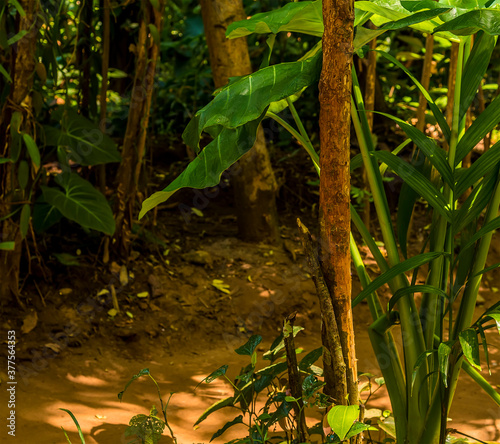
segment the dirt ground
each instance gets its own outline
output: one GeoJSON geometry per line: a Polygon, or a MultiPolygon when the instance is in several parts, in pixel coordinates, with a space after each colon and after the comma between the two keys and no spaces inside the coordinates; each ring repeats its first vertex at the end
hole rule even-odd
{"type": "MultiPolygon", "coordinates": [[[[249,360],[233,352],[252,334],[261,334],[264,339],[259,348],[259,358],[278,334],[284,317],[296,310],[296,324],[305,327],[295,342],[307,352],[320,346],[320,315],[315,290],[304,258],[290,208],[282,208],[282,246],[248,244],[236,238],[236,223],[229,207],[218,205],[216,199],[207,203],[200,215],[192,214],[187,218],[174,204],[158,212],[158,225],[142,232],[128,264],[118,262],[103,264],[95,246],[83,244],[76,232],[58,251],[77,256],[80,265],[54,267],[47,284],[42,278],[27,282],[23,295],[32,310],[28,313],[21,313],[14,307],[8,307],[2,318],[2,344],[8,330],[15,330],[17,339],[16,436],[10,438],[4,425],[0,442],[58,444],[66,442],[60,426],[64,427],[73,443],[80,442],[71,418],[59,408],[71,409],[81,425],[87,444],[113,444],[130,442],[124,433],[131,416],[147,413],[153,404],[158,405],[156,389],[150,380],[142,378],[130,385],[121,403],[117,395],[133,375],[147,367],[158,382],[164,399],[174,392],[168,408],[168,419],[179,443],[206,443],[223,424],[238,414],[235,410],[224,409],[212,415],[195,429],[193,425],[206,408],[219,399],[232,393],[228,385],[218,381],[195,388],[202,379],[223,364],[229,364],[228,374],[232,379],[249,360]],[[112,316],[113,301],[109,292],[111,285],[115,287],[119,313],[112,316]]],[[[500,438],[500,409],[464,374],[451,413],[451,427],[483,441],[499,442],[500,438]]],[[[359,370],[381,376],[367,336],[370,315],[366,304],[361,304],[354,309],[356,342],[359,370]]],[[[491,375],[482,372],[491,383],[500,386],[500,343],[498,331],[489,330],[491,375]]],[[[476,315],[497,301],[500,271],[496,269],[484,282],[476,315]]],[[[298,214],[313,225],[315,210],[311,196],[294,193],[298,214]]],[[[382,388],[370,401],[369,408],[391,408],[386,394],[382,388]]],[[[223,443],[245,435],[244,427],[236,426],[212,442],[223,443]]],[[[6,366],[0,369],[2,390],[0,416],[5,419],[9,415],[5,398],[6,366]]],[[[500,238],[496,236],[488,264],[500,262],[500,238]]],[[[359,281],[353,275],[353,292],[359,291],[359,281]]],[[[185,194],[182,199],[195,199],[197,195],[185,194]]],[[[161,442],[172,442],[167,432],[161,442]]],[[[34,265],[33,276],[42,274],[34,265]]],[[[309,421],[314,424],[314,415],[311,411],[309,421]]],[[[371,259],[364,250],[368,264],[371,259]]],[[[372,263],[368,268],[377,271],[372,263]]]]}

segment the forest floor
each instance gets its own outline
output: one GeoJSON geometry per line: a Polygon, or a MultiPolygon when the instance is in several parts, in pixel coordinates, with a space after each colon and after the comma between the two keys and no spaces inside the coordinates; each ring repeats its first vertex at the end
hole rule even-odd
{"type": "MultiPolygon", "coordinates": [[[[54,256],[46,261],[53,271],[47,282],[40,278],[43,271],[35,267],[22,295],[30,307],[28,314],[8,306],[2,321],[2,332],[14,329],[17,335],[16,437],[11,439],[0,438],[1,442],[50,444],[66,442],[60,426],[66,430],[73,444],[80,442],[71,418],[59,408],[71,409],[81,425],[87,444],[113,444],[131,442],[124,432],[131,417],[147,413],[154,403],[159,408],[158,394],[151,380],[141,377],[127,389],[121,403],[117,397],[131,377],[147,367],[158,383],[164,400],[174,393],[167,410],[169,423],[180,444],[206,443],[219,428],[239,414],[235,409],[223,409],[210,416],[195,429],[193,425],[208,406],[232,393],[230,386],[219,381],[195,387],[205,377],[223,364],[229,364],[228,375],[232,380],[249,359],[233,352],[252,334],[261,334],[264,339],[259,348],[259,365],[263,366],[262,355],[279,333],[284,317],[297,311],[296,325],[304,327],[295,342],[307,352],[320,347],[320,318],[317,297],[301,247],[295,223],[297,215],[314,231],[317,196],[310,185],[293,190],[287,178],[282,189],[281,202],[288,202],[280,208],[283,244],[279,246],[245,243],[237,238],[236,220],[226,202],[230,201],[230,189],[221,189],[218,197],[200,203],[201,195],[188,190],[173,200],[200,209],[203,214],[187,214],[172,204],[158,212],[157,225],[141,232],[128,261],[103,264],[91,242],[84,243],[81,232],[66,233],[67,243],[54,250],[77,258],[79,265],[57,266],[54,256]],[[108,314],[113,307],[108,291],[112,283],[115,287],[120,310],[114,317],[108,314]]],[[[450,427],[484,441],[500,441],[500,408],[463,374],[450,415],[450,427]]],[[[358,370],[381,376],[366,332],[371,319],[368,306],[362,302],[354,310],[358,370]]],[[[500,270],[494,270],[484,279],[476,316],[498,300],[500,270]]],[[[482,371],[491,383],[500,388],[500,342],[498,332],[489,330],[488,335],[492,376],[482,371]]],[[[391,404],[383,387],[371,397],[368,408],[389,409],[391,404]]],[[[245,426],[235,426],[213,443],[222,443],[245,435],[245,426]]],[[[500,262],[500,237],[496,234],[488,265],[500,262]]],[[[379,271],[372,257],[363,249],[367,268],[375,273],[379,271]]],[[[423,228],[415,224],[415,252],[423,228]]],[[[310,411],[308,421],[313,424],[318,421],[320,412],[310,411]]],[[[1,415],[5,419],[8,410],[2,394],[1,415]]],[[[360,283],[353,274],[353,293],[359,292],[360,283]]],[[[4,391],[6,374],[3,367],[0,372],[4,391]]],[[[161,442],[171,442],[167,430],[161,442]]],[[[63,256],[63,261],[74,260],[69,256],[63,256]]],[[[303,176],[294,180],[306,183],[303,176]]]]}

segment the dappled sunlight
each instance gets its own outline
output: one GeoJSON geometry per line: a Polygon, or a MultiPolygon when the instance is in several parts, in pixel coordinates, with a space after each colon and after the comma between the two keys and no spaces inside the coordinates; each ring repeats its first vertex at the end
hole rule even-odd
{"type": "Polygon", "coordinates": [[[100,387],[105,386],[110,384],[104,380],[91,376],[80,375],[74,376],[73,375],[68,373],[66,377],[69,381],[79,384],[88,386],[93,387],[100,387]]]}

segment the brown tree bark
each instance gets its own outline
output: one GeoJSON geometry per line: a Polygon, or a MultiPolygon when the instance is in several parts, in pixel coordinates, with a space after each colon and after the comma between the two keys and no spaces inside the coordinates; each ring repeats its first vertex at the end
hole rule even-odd
{"type": "MultiPolygon", "coordinates": [[[[21,112],[22,120],[19,130],[33,135],[34,125],[30,122],[33,114],[30,94],[32,87],[36,61],[35,55],[37,36],[37,28],[36,24],[39,2],[34,0],[22,0],[18,2],[25,12],[24,16],[18,15],[18,25],[17,32],[24,30],[29,31],[26,35],[10,47],[10,60],[11,66],[10,73],[13,80],[9,97],[1,110],[0,119],[0,157],[13,157],[12,141],[10,127],[11,119],[14,112],[21,112]]],[[[25,308],[19,296],[19,278],[22,244],[20,229],[17,215],[13,217],[8,217],[0,223],[0,242],[15,241],[15,247],[13,251],[0,250],[0,305],[10,301],[13,294],[16,298],[19,305],[25,308]]],[[[15,209],[16,202],[25,201],[28,197],[23,190],[19,189],[17,174],[18,163],[5,163],[0,165],[0,221],[15,209]]]]}
{"type": "Polygon", "coordinates": [[[138,42],[135,47],[136,61],[134,84],[132,91],[129,113],[122,151],[122,158],[117,175],[117,185],[115,217],[116,223],[116,231],[114,237],[116,241],[114,246],[123,256],[127,258],[130,244],[131,229],[135,211],[137,188],[145,152],[146,138],[156,70],[156,63],[159,53],[159,42],[154,42],[153,35],[149,35],[148,24],[153,24],[160,34],[165,4],[164,0],[160,0],[158,11],[147,1],[141,2],[142,16],[139,32],[138,42]]]}
{"type": "MultiPolygon", "coordinates": [[[[276,242],[279,236],[276,202],[277,185],[265,141],[263,130],[259,127],[254,147],[239,161],[239,173],[234,177],[233,182],[235,190],[235,200],[240,236],[246,240],[276,242]]],[[[245,38],[227,40],[225,34],[227,26],[235,21],[245,19],[246,17],[241,0],[201,0],[202,12],[214,81],[216,88],[227,84],[229,77],[246,75],[252,72],[247,43],[245,38]]]]}
{"type": "MultiPolygon", "coordinates": [[[[331,361],[323,363],[332,369],[334,376],[334,382],[327,381],[326,392],[334,398],[338,403],[355,405],[359,404],[358,384],[351,302],[351,263],[349,243],[350,229],[350,174],[349,170],[350,154],[350,116],[352,80],[351,73],[353,49],[354,0],[323,0],[324,33],[323,38],[323,68],[319,84],[320,114],[320,141],[321,145],[320,162],[321,175],[320,180],[320,258],[322,271],[330,294],[340,337],[344,362],[335,362],[334,353],[330,350],[331,361]],[[343,398],[344,394],[336,380],[346,379],[348,399],[343,398]],[[345,374],[341,373],[345,365],[345,374]]],[[[331,328],[323,317],[325,331],[331,328]]]]}

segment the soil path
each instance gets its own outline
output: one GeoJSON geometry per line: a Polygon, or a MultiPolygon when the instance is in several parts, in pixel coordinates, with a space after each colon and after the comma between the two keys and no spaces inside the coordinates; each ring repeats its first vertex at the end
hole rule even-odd
{"type": "MultiPolygon", "coordinates": [[[[113,264],[108,272],[77,280],[61,275],[55,292],[42,287],[46,306],[39,308],[37,315],[14,314],[2,324],[2,332],[15,328],[18,333],[18,383],[16,393],[16,437],[8,437],[4,426],[0,442],[19,443],[61,444],[66,442],[60,426],[67,430],[73,444],[80,442],[71,418],[58,408],[70,409],[78,419],[88,444],[117,444],[131,442],[124,434],[131,416],[148,413],[153,404],[158,405],[157,393],[150,379],[142,378],[131,385],[120,403],[117,396],[131,377],[143,368],[148,368],[159,384],[164,400],[174,391],[168,410],[169,423],[180,444],[205,443],[226,422],[239,414],[236,410],[224,409],[212,415],[195,430],[192,426],[207,407],[231,393],[230,386],[219,381],[195,388],[202,379],[223,364],[229,364],[228,376],[233,379],[248,360],[233,353],[252,334],[260,334],[265,338],[258,351],[264,352],[278,333],[283,317],[294,311],[298,312],[296,324],[306,328],[297,338],[297,344],[308,352],[320,346],[320,323],[315,291],[293,230],[284,230],[285,248],[246,244],[234,238],[218,237],[204,238],[196,229],[173,238],[152,254],[141,252],[127,270],[130,281],[120,287],[119,280],[121,264],[113,264]],[[112,307],[111,298],[98,292],[111,282],[116,283],[121,313],[113,317],[107,313],[112,307]],[[19,326],[29,320],[31,315],[31,331],[23,335],[19,326]],[[147,291],[147,298],[137,297],[147,291]],[[71,289],[71,300],[66,294],[71,289]]],[[[478,439],[496,442],[500,439],[500,409],[464,374],[450,416],[453,420],[449,426],[478,439]]],[[[367,335],[370,317],[367,305],[360,304],[354,312],[357,353],[360,371],[380,375],[367,335]]],[[[499,356],[500,342],[498,332],[491,330],[488,334],[492,376],[483,373],[493,385],[500,386],[499,356]]],[[[498,300],[494,281],[500,276],[495,272],[481,290],[484,304],[477,308],[477,315],[498,300]]],[[[235,426],[213,443],[223,443],[246,434],[244,426],[235,426]]],[[[385,409],[390,405],[382,388],[370,401],[369,407],[385,409]]],[[[0,414],[3,419],[8,417],[7,402],[2,394],[0,414]]],[[[2,391],[5,395],[5,375],[2,368],[2,391]]],[[[353,279],[354,292],[359,290],[359,283],[353,279]]],[[[172,442],[166,433],[161,442],[172,442]]],[[[491,264],[500,261],[498,257],[491,257],[491,264]]]]}

